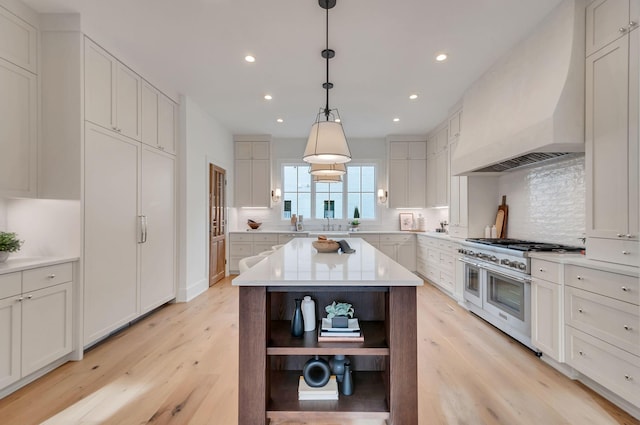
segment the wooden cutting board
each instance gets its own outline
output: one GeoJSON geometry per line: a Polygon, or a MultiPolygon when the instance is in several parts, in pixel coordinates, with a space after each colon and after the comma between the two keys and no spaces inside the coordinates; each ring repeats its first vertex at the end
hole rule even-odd
{"type": "Polygon", "coordinates": [[[506,204],[506,195],[502,195],[502,201],[501,205],[499,205],[496,217],[496,222],[495,224],[497,232],[497,238],[507,238],[507,227],[508,211],[508,207],[506,204]]]}

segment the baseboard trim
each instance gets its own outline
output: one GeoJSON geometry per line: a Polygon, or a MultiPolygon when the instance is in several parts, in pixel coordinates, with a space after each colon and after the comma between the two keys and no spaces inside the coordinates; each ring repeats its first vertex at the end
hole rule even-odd
{"type": "Polygon", "coordinates": [[[198,296],[203,293],[209,288],[207,279],[203,279],[189,285],[185,288],[179,288],[178,293],[176,298],[176,302],[188,302],[192,300],[198,296]]]}

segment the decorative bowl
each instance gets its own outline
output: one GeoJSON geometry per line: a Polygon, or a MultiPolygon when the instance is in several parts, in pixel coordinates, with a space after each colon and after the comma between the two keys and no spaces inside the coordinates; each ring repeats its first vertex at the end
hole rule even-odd
{"type": "Polygon", "coordinates": [[[249,220],[247,223],[250,228],[255,230],[259,228],[262,223],[249,220]]]}
{"type": "Polygon", "coordinates": [[[320,253],[331,253],[339,251],[340,245],[336,241],[330,240],[317,240],[312,242],[312,246],[320,253]]]}

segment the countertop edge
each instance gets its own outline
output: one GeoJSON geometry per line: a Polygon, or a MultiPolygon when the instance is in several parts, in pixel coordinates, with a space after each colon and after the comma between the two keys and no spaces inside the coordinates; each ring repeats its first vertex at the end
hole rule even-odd
{"type": "Polygon", "coordinates": [[[70,262],[78,261],[80,257],[39,257],[35,258],[10,258],[4,263],[0,263],[0,275],[42,267],[60,264],[70,262]]]}

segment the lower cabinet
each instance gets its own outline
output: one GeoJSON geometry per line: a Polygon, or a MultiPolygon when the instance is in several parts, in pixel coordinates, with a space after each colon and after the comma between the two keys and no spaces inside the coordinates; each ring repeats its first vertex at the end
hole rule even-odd
{"type": "Polygon", "coordinates": [[[274,245],[282,244],[287,242],[295,237],[306,236],[306,234],[292,234],[280,235],[277,233],[261,233],[257,234],[246,232],[235,232],[229,234],[229,258],[230,256],[229,269],[229,273],[239,273],[239,261],[243,258],[256,255],[262,252],[271,250],[274,245]]]}
{"type": "Polygon", "coordinates": [[[563,307],[563,298],[560,273],[563,267],[559,264],[538,259],[532,259],[531,266],[532,273],[531,292],[531,298],[532,344],[545,355],[559,362],[564,362],[564,349],[562,345],[563,327],[562,315],[563,307]]]}
{"type": "Polygon", "coordinates": [[[412,234],[380,234],[379,239],[379,245],[377,248],[382,252],[409,270],[414,272],[416,269],[416,247],[415,236],[412,234]]]}
{"type": "Polygon", "coordinates": [[[0,292],[0,390],[24,378],[62,358],[73,351],[72,325],[73,317],[73,267],[71,262],[57,265],[16,272],[0,276],[0,283],[4,288],[0,292]]]}
{"type": "Polygon", "coordinates": [[[439,237],[432,237],[425,235],[417,235],[417,270],[420,275],[439,287],[456,299],[459,292],[456,288],[456,260],[457,244],[449,240],[439,237]]]}

